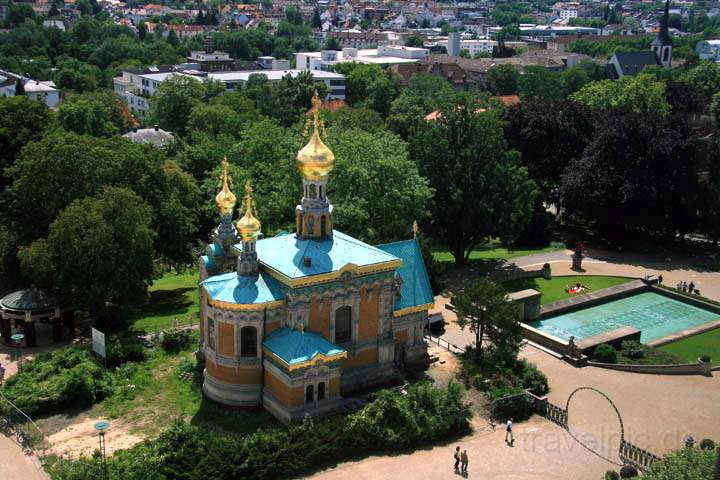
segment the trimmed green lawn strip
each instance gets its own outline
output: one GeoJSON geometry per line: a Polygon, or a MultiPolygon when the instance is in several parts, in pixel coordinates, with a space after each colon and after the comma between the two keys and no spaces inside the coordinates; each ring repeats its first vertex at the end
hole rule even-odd
{"type": "Polygon", "coordinates": [[[720,327],[712,330],[667,344],[659,347],[659,349],[679,356],[691,363],[697,362],[699,357],[703,355],[710,355],[713,365],[720,365],[720,327]]]}
{"type": "Polygon", "coordinates": [[[513,292],[528,289],[534,289],[542,292],[541,304],[546,304],[565,299],[577,295],[571,295],[565,291],[566,286],[570,286],[579,282],[588,287],[590,292],[626,283],[635,279],[624,277],[581,275],[575,275],[571,276],[556,276],[549,280],[543,278],[521,279],[505,281],[500,284],[509,292],[513,292]]]}

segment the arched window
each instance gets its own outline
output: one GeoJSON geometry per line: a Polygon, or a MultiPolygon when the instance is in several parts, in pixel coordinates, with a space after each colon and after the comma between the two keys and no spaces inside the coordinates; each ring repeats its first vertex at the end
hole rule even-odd
{"type": "Polygon", "coordinates": [[[257,331],[255,327],[250,326],[246,326],[241,328],[241,356],[246,357],[257,357],[257,331]]]}
{"type": "Polygon", "coordinates": [[[325,398],[326,393],[325,382],[320,382],[318,385],[318,390],[317,394],[318,398],[318,401],[324,400],[325,398]]]}
{"type": "Polygon", "coordinates": [[[207,324],[208,346],[211,350],[215,350],[215,324],[213,318],[209,317],[207,319],[207,324]]]}
{"type": "Polygon", "coordinates": [[[307,403],[313,403],[314,401],[314,386],[309,384],[306,388],[305,401],[307,403]]]}
{"type": "Polygon", "coordinates": [[[328,233],[327,230],[327,217],[326,215],[322,215],[321,218],[321,235],[325,235],[328,233]]]}
{"type": "Polygon", "coordinates": [[[308,220],[307,233],[307,234],[311,236],[315,234],[315,220],[314,216],[309,216],[308,220]]]}
{"type": "Polygon", "coordinates": [[[314,184],[310,184],[309,187],[309,196],[311,199],[315,199],[316,197],[316,185],[314,184]]]}
{"type": "Polygon", "coordinates": [[[351,322],[352,312],[350,306],[342,306],[335,311],[335,343],[341,343],[351,341],[351,322]]]}

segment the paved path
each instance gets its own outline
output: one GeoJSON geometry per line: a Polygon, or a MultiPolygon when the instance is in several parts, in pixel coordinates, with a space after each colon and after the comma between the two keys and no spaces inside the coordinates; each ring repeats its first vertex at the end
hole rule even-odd
{"type": "Polygon", "coordinates": [[[0,434],[0,478],[4,480],[46,480],[47,478],[43,473],[39,471],[32,458],[22,453],[21,449],[9,438],[0,434]]]}

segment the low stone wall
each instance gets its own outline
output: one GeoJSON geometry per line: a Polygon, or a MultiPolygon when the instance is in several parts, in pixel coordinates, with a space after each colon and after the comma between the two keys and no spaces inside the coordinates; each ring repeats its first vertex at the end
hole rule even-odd
{"type": "Polygon", "coordinates": [[[569,355],[570,351],[569,344],[568,342],[548,334],[525,323],[520,323],[523,337],[530,341],[552,350],[562,355],[569,355]]]}
{"type": "Polygon", "coordinates": [[[602,368],[628,372],[650,374],[677,375],[691,375],[696,374],[703,375],[707,375],[706,371],[700,363],[679,364],[659,365],[614,364],[604,363],[600,362],[588,361],[586,365],[602,368]]]}
{"type": "Polygon", "coordinates": [[[544,266],[538,269],[526,270],[515,269],[509,270],[499,270],[491,272],[488,276],[490,279],[496,282],[501,282],[520,279],[535,278],[539,278],[552,279],[551,265],[546,263],[547,267],[544,266]]]}

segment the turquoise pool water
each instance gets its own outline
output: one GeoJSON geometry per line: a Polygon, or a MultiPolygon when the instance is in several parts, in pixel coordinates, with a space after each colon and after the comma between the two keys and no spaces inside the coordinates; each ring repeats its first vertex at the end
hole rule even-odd
{"type": "Polygon", "coordinates": [[[706,323],[720,319],[718,314],[656,293],[646,292],[587,308],[529,323],[533,327],[559,338],[567,340],[572,336],[579,340],[624,326],[635,327],[641,331],[641,342],[646,343],[706,323]]]}

